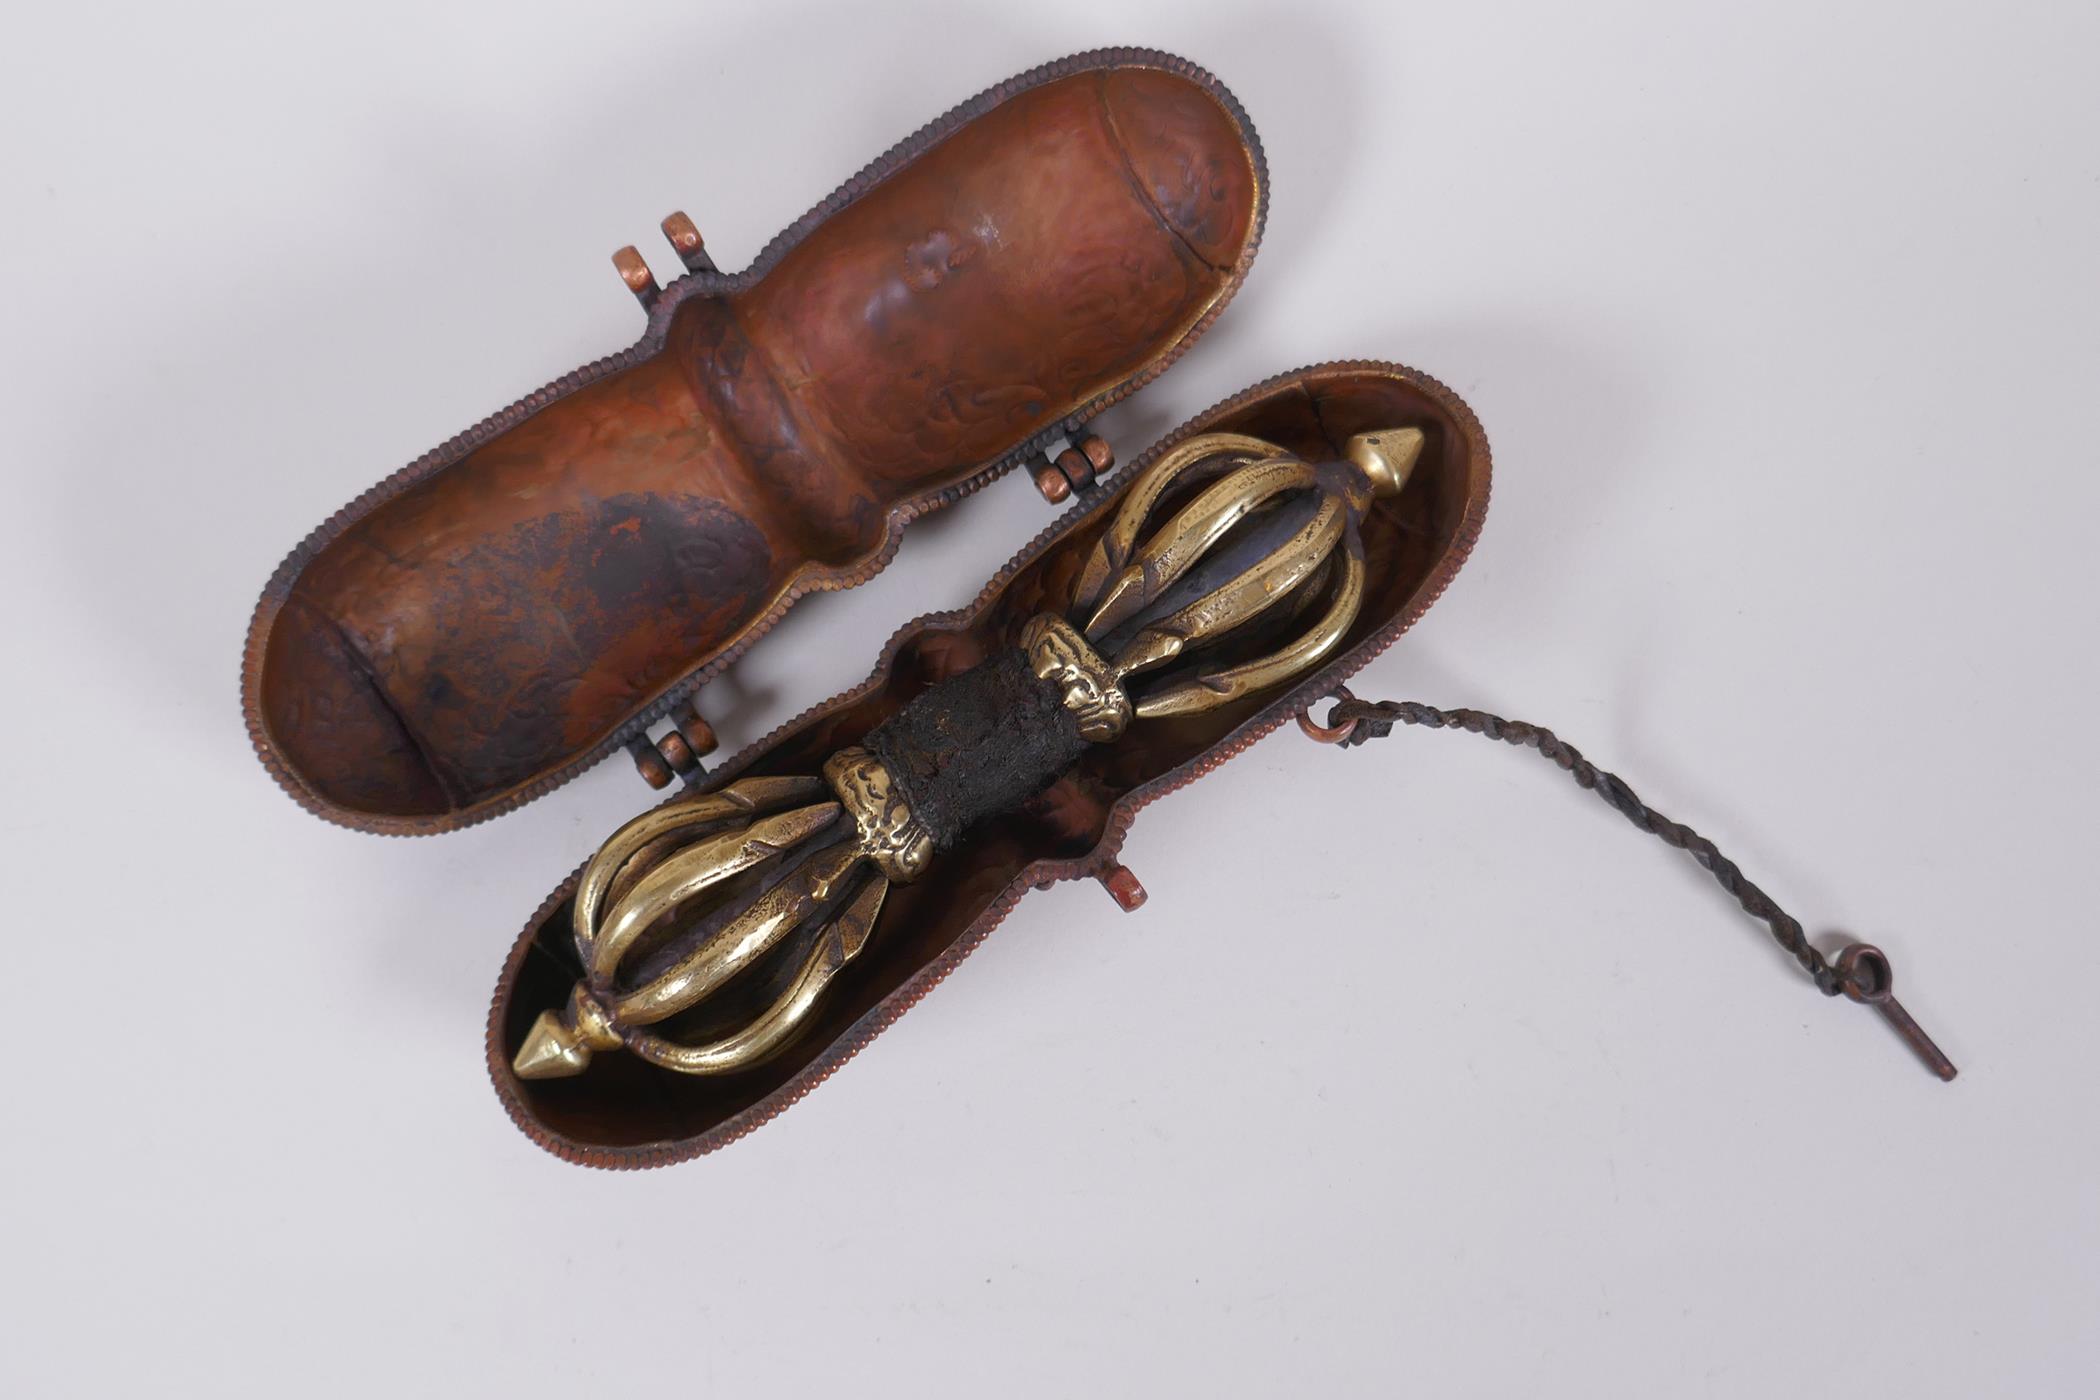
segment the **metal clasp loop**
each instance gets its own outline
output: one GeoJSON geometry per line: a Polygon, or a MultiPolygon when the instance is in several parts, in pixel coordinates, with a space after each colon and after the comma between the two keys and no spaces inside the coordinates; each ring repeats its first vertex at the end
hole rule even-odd
{"type": "MultiPolygon", "coordinates": [[[[1321,725],[1311,718],[1311,704],[1297,712],[1296,721],[1300,729],[1310,738],[1324,744],[1338,744],[1349,738],[1355,731],[1360,721],[1353,718],[1338,726],[1321,725]]],[[[1327,698],[1336,702],[1356,699],[1345,684],[1339,687],[1327,698]]],[[[1314,700],[1313,704],[1322,703],[1314,700]]]]}

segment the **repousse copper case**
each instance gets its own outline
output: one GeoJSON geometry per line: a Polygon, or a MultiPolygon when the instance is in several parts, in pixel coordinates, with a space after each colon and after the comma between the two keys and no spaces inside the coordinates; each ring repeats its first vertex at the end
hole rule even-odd
{"type": "MultiPolygon", "coordinates": [[[[418,459],[333,516],[285,559],[257,605],[243,662],[243,706],[258,755],[291,796],[329,821],[393,835],[444,832],[512,810],[632,742],[732,665],[805,593],[862,583],[888,563],[905,524],[1026,463],[1164,370],[1215,320],[1248,271],[1261,235],[1269,182],[1255,131],[1229,91],[1188,61],[1122,48],[1063,59],[991,88],[897,145],[784,232],[743,273],[693,272],[661,289],[635,346],[564,376],[418,459]]],[[[1352,360],[1280,374],[1213,407],[1086,491],[965,609],[911,621],[884,647],[869,680],[786,724],[705,775],[703,786],[754,775],[809,773],[924,689],[999,649],[1069,578],[1112,510],[1119,483],[1180,437],[1220,429],[1256,434],[1307,457],[1333,457],[1356,431],[1419,425],[1429,443],[1405,492],[1375,506],[1363,529],[1370,583],[1360,615],[1332,660],[1286,692],[1167,722],[1095,752],[1022,811],[977,830],[932,879],[895,890],[876,938],[797,1043],[759,1069],[718,1079],[687,1077],[614,1056],[578,1078],[521,1082],[509,1065],[531,1019],[577,978],[564,882],[546,898],[505,959],[487,1027],[489,1071],[515,1122],[550,1152],[596,1166],[652,1166],[712,1150],[761,1124],[809,1091],[944,978],[1033,886],[1109,871],[1137,810],[1216,766],[1333,689],[1410,627],[1450,582],[1479,532],[1489,496],[1489,449],[1470,410],[1438,382],[1395,364],[1352,360]]]]}

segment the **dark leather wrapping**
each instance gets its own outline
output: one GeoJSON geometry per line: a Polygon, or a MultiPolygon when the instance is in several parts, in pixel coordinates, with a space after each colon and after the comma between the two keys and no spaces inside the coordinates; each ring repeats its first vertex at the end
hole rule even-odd
{"type": "Polygon", "coordinates": [[[869,734],[865,746],[883,762],[908,806],[940,851],[953,847],[968,828],[986,817],[1021,806],[1071,766],[1087,748],[1076,719],[1062,704],[1058,687],[1037,678],[1020,651],[1007,651],[923,693],[869,734]]]}

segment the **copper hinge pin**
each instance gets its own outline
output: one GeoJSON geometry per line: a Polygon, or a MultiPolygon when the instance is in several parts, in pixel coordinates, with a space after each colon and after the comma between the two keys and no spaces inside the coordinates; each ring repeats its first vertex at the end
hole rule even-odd
{"type": "Polygon", "coordinates": [[[675,211],[663,219],[659,227],[688,272],[719,272],[718,268],[706,250],[701,233],[692,219],[683,210],[675,211]]]}
{"type": "Polygon", "coordinates": [[[618,249],[612,256],[612,262],[629,290],[646,312],[652,310],[660,290],[657,280],[636,247],[629,245],[618,249]]]}

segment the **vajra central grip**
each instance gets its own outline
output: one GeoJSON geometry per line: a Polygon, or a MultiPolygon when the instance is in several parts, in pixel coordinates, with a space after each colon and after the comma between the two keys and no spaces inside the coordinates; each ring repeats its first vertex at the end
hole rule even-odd
{"type": "Polygon", "coordinates": [[[580,1074],[596,1052],[620,1049],[684,1074],[724,1074],[755,1066],[791,1042],[833,980],[871,941],[889,885],[915,881],[979,819],[1016,808],[1072,766],[1091,744],[1114,744],[1132,722],[1197,713],[1285,684],[1333,652],[1356,617],[1366,584],[1360,521],[1373,498],[1401,491],[1424,445],[1419,429],[1395,428],[1352,437],[1340,461],[1311,464],[1261,439],[1223,432],[1193,437],[1165,453],[1136,479],[1082,567],[1066,614],[1040,613],[1021,627],[1016,647],[927,690],[855,746],[834,753],[819,777],[753,778],[652,810],[619,829],[583,870],[573,904],[573,933],[584,973],[563,1010],[541,1012],[513,1063],[521,1078],[580,1074]],[[757,1009],[725,1026],[710,1023],[709,1006],[741,988],[758,990],[757,1009]],[[652,1031],[675,1018],[701,1027],[693,1036],[652,1031]]]}

